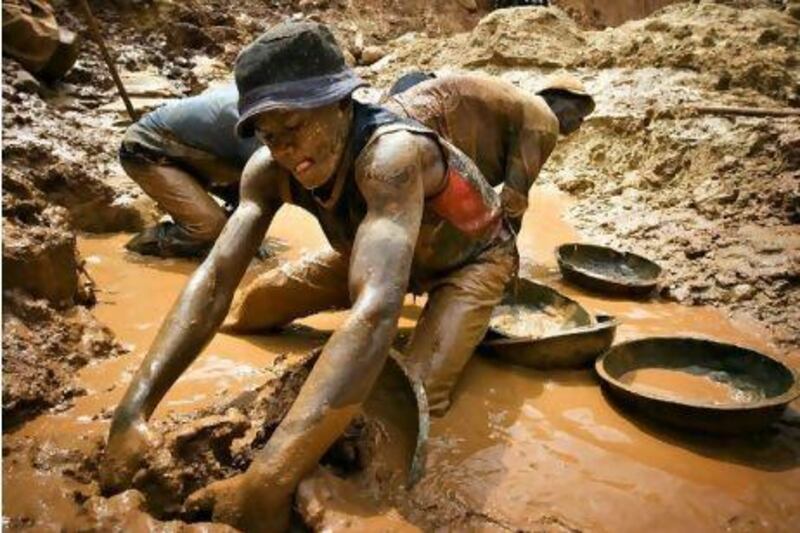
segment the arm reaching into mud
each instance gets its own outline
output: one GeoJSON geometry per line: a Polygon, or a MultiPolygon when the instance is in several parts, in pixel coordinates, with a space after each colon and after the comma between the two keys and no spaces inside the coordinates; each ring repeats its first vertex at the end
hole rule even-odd
{"type": "Polygon", "coordinates": [[[213,337],[228,311],[236,288],[261,242],[280,205],[277,182],[281,171],[271,160],[266,150],[261,150],[253,156],[244,171],[241,186],[242,200],[220,235],[208,256],[194,273],[163,323],[147,355],[133,378],[124,397],[116,409],[111,426],[105,458],[102,468],[102,483],[106,491],[120,490],[129,484],[143,453],[154,441],[148,431],[146,421],[169,389],[213,337]]]}
{"type": "Polygon", "coordinates": [[[379,138],[358,161],[356,180],[367,202],[368,213],[358,229],[352,253],[349,281],[354,305],[346,321],[331,337],[288,414],[245,474],[214,484],[192,496],[186,506],[193,510],[211,510],[215,520],[227,522],[246,531],[280,531],[286,529],[292,493],[302,478],[316,466],[320,458],[360,410],[384,364],[394,335],[406,290],[423,211],[425,183],[435,180],[440,183],[444,174],[444,166],[439,149],[431,140],[405,132],[394,132],[379,138]]]}

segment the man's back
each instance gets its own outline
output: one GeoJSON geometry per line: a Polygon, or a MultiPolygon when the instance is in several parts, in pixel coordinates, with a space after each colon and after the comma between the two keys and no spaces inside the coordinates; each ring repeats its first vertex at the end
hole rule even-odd
{"type": "Polygon", "coordinates": [[[141,119],[138,124],[140,128],[223,159],[241,169],[255,150],[259,147],[259,143],[253,139],[242,140],[237,137],[234,128],[239,117],[237,109],[238,95],[235,85],[231,83],[219,88],[210,89],[198,95],[172,102],[150,113],[141,119]]]}
{"type": "Polygon", "coordinates": [[[522,90],[512,84],[493,77],[470,74],[455,74],[442,76],[419,84],[406,91],[391,97],[384,103],[386,107],[397,114],[415,119],[437,132],[454,144],[476,163],[488,181],[494,186],[504,182],[508,172],[509,159],[520,153],[527,176],[534,178],[554,147],[558,136],[558,121],[542,98],[522,90]]]}

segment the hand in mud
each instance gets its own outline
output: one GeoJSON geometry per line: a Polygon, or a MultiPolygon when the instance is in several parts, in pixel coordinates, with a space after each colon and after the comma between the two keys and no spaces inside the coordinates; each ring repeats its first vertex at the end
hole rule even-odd
{"type": "Polygon", "coordinates": [[[278,489],[260,480],[256,480],[246,473],[213,483],[193,493],[186,501],[185,508],[189,514],[197,518],[206,519],[210,517],[216,522],[223,522],[248,532],[282,533],[289,530],[292,492],[278,489]]]}
{"type": "Polygon", "coordinates": [[[119,492],[130,487],[134,476],[140,467],[144,457],[148,450],[159,446],[160,442],[157,436],[151,432],[144,420],[140,418],[133,421],[120,430],[112,426],[102,463],[100,467],[100,480],[103,491],[109,494],[119,492]]]}

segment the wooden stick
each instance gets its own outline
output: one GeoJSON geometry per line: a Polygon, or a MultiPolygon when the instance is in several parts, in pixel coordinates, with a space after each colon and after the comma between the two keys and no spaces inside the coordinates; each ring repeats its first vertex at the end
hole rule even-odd
{"type": "Polygon", "coordinates": [[[730,115],[749,116],[764,117],[768,116],[777,117],[800,117],[800,109],[792,108],[771,108],[749,107],[719,106],[712,106],[700,105],[686,108],[690,111],[700,114],[709,114],[730,115]]]}
{"type": "Polygon", "coordinates": [[[77,0],[85,15],[93,40],[96,42],[100,49],[102,57],[110,71],[112,77],[132,121],[138,120],[138,116],[131,102],[120,78],[113,60],[105,44],[97,22],[90,9],[87,0],[77,0]]]}

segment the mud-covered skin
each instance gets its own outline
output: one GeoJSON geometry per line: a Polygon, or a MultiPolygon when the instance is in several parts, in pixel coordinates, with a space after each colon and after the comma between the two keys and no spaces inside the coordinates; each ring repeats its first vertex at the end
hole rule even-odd
{"type": "Polygon", "coordinates": [[[113,491],[128,485],[137,465],[140,446],[127,444],[123,435],[128,435],[136,441],[146,441],[143,425],[165,393],[212,338],[228,310],[234,291],[263,238],[269,224],[280,206],[278,191],[272,184],[277,182],[276,175],[285,172],[271,162],[265,149],[255,155],[243,173],[241,203],[229,220],[208,256],[190,279],[183,292],[165,320],[155,340],[115,413],[110,434],[106,460],[102,472],[102,479],[105,489],[113,491]]]}
{"type": "Polygon", "coordinates": [[[418,84],[387,99],[385,107],[398,114],[415,119],[438,133],[464,152],[478,167],[490,184],[494,186],[502,184],[501,198],[504,212],[515,230],[519,230],[522,217],[527,209],[529,191],[556,145],[559,132],[566,135],[576,130],[591,110],[588,98],[572,97],[561,91],[550,92],[546,98],[521,89],[508,82],[492,76],[459,73],[444,75],[418,84]]]}
{"type": "MultiPolygon", "coordinates": [[[[425,195],[440,186],[444,173],[444,161],[434,140],[399,130],[380,137],[360,156],[354,177],[367,202],[368,212],[357,232],[352,252],[349,282],[353,308],[347,321],[330,339],[291,410],[245,474],[207,487],[188,501],[186,507],[209,509],[215,518],[253,531],[268,528],[281,531],[287,523],[290,498],[295,487],[352,420],[381,370],[393,338],[406,289],[422,217],[425,195]]],[[[127,444],[126,436],[137,442],[148,442],[143,425],[167,390],[207,344],[227,313],[235,289],[281,203],[278,188],[287,171],[264,150],[256,154],[244,171],[241,203],[220,236],[210,254],[194,275],[166,320],[115,414],[102,479],[110,491],[127,485],[141,456],[141,446],[127,444]]],[[[307,127],[319,133],[320,121],[283,115],[284,119],[298,129],[298,139],[307,127]]],[[[345,108],[320,118],[335,117],[333,130],[346,135],[351,113],[345,108]]],[[[291,144],[271,148],[285,164],[293,164],[291,144]]],[[[313,146],[337,159],[342,156],[319,141],[313,146]]],[[[333,138],[332,144],[344,147],[341,141],[333,138]]]]}
{"type": "Polygon", "coordinates": [[[347,321],[332,336],[286,417],[245,474],[212,485],[194,495],[187,503],[188,508],[212,509],[215,520],[231,523],[246,530],[283,530],[288,523],[288,512],[291,495],[300,479],[313,469],[321,457],[357,413],[382,368],[395,332],[410,273],[414,249],[421,222],[425,190],[432,188],[441,181],[444,169],[438,148],[433,141],[404,132],[395,132],[380,139],[361,157],[356,172],[356,180],[367,201],[368,212],[357,233],[352,253],[349,282],[353,307],[347,321]]]}
{"type": "Polygon", "coordinates": [[[315,189],[325,184],[334,174],[343,156],[352,118],[352,107],[348,100],[313,110],[277,110],[258,117],[255,131],[258,138],[269,147],[276,163],[292,173],[301,184],[308,189],[315,189]]]}

